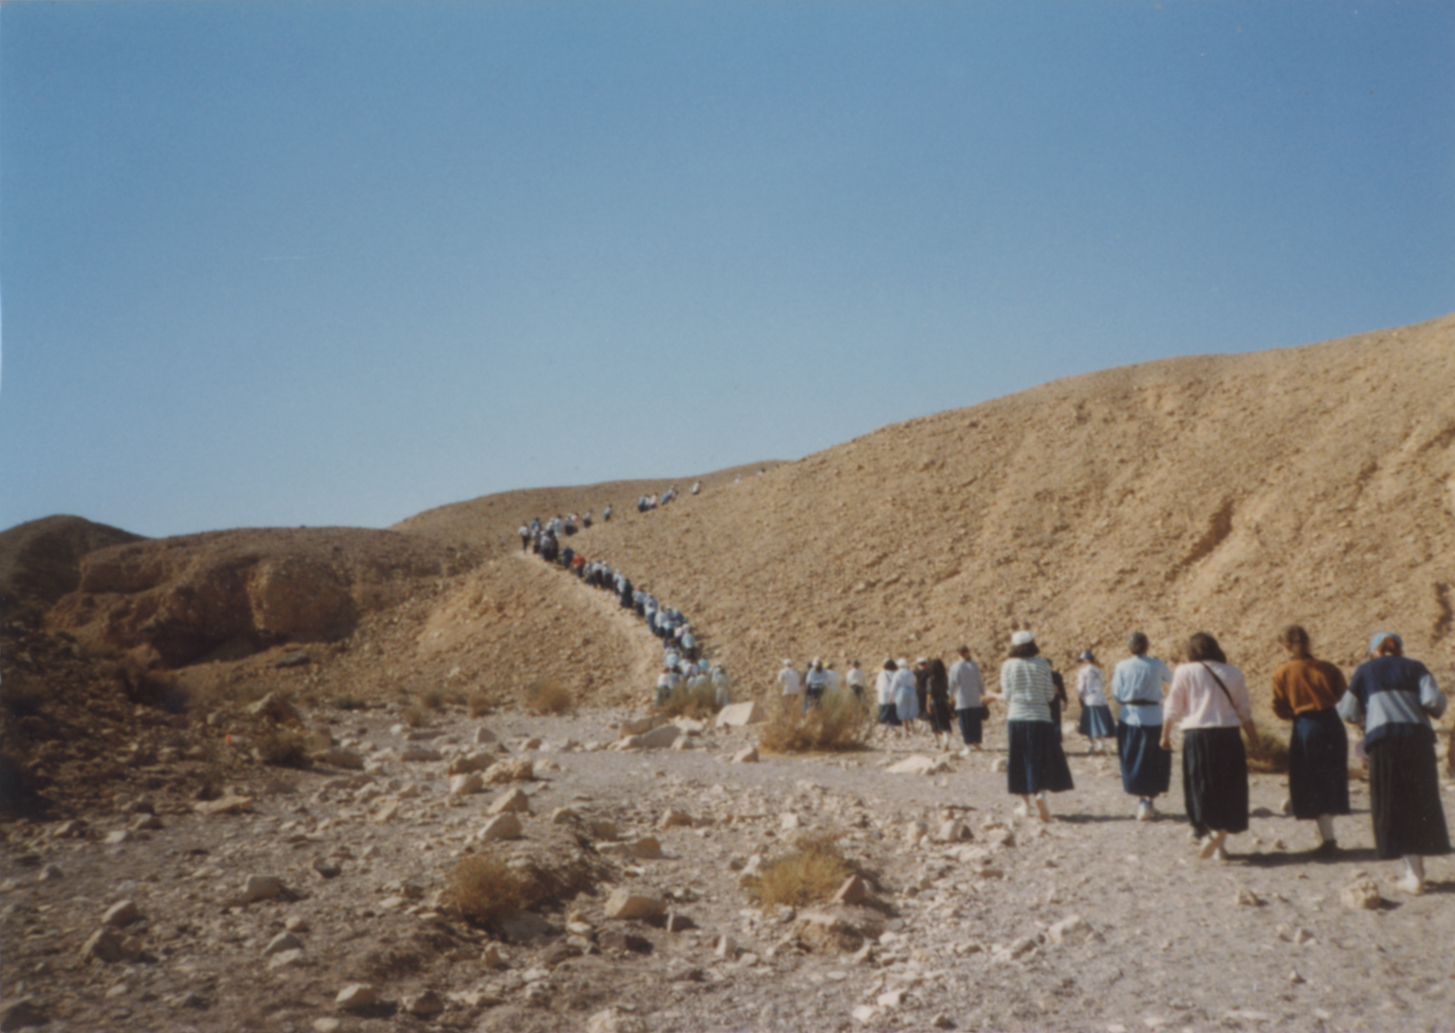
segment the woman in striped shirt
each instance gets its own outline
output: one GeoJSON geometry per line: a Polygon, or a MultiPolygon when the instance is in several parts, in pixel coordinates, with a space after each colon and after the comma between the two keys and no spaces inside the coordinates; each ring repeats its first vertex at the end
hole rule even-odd
{"type": "Polygon", "coordinates": [[[1071,774],[1051,716],[1050,704],[1056,693],[1049,663],[1038,655],[1039,649],[1031,631],[1018,631],[1013,636],[1009,657],[1001,666],[1001,698],[1007,705],[1006,723],[1009,742],[1008,785],[1010,793],[1024,797],[1028,812],[1032,801],[1042,821],[1050,821],[1050,812],[1046,797],[1047,792],[1062,792],[1074,788],[1071,774]]]}

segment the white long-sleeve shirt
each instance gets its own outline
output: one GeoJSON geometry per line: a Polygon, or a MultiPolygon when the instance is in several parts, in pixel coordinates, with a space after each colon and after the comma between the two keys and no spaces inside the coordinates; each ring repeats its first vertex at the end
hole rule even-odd
{"type": "Polygon", "coordinates": [[[880,670],[877,674],[875,684],[876,700],[879,706],[885,706],[894,704],[894,686],[895,672],[887,670],[880,670]]]}
{"type": "Polygon", "coordinates": [[[795,696],[799,694],[800,688],[800,678],[796,670],[790,667],[783,667],[777,675],[777,681],[781,688],[781,694],[785,696],[795,696]]]}
{"type": "Polygon", "coordinates": [[[1100,668],[1092,664],[1087,664],[1080,669],[1077,678],[1077,695],[1083,706],[1107,706],[1107,700],[1105,695],[1103,673],[1100,668]]]}
{"type": "Polygon", "coordinates": [[[953,697],[953,705],[956,710],[969,709],[980,706],[984,689],[983,679],[979,667],[974,661],[962,659],[955,660],[949,670],[949,684],[953,697]]]}

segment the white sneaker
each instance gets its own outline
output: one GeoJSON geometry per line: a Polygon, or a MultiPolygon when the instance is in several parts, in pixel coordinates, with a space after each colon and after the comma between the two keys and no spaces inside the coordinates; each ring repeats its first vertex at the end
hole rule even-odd
{"type": "Polygon", "coordinates": [[[1144,800],[1140,800],[1137,809],[1136,820],[1140,822],[1150,821],[1153,816],[1153,807],[1150,801],[1144,800]]]}
{"type": "MultiPolygon", "coordinates": [[[[1226,833],[1215,832],[1209,835],[1203,840],[1199,855],[1199,859],[1206,860],[1217,858],[1222,851],[1223,843],[1226,837],[1226,833]]],[[[1219,859],[1226,859],[1226,853],[1219,859]]]]}
{"type": "Polygon", "coordinates": [[[1411,896],[1417,896],[1422,895],[1425,889],[1425,883],[1423,879],[1408,873],[1394,884],[1396,889],[1411,896]]]}

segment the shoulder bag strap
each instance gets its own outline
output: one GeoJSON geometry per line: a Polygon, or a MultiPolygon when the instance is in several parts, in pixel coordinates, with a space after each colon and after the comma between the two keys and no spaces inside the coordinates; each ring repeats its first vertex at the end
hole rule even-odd
{"type": "Polygon", "coordinates": [[[1229,703],[1233,708],[1236,715],[1236,705],[1232,699],[1230,692],[1222,680],[1206,661],[1201,662],[1204,667],[1217,683],[1224,693],[1229,703]]]}

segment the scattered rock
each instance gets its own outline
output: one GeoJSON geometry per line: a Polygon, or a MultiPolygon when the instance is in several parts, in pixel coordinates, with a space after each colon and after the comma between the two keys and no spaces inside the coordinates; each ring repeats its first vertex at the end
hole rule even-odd
{"type": "Polygon", "coordinates": [[[1238,906],[1249,906],[1253,907],[1262,906],[1263,902],[1261,898],[1251,890],[1246,887],[1240,887],[1236,888],[1235,897],[1235,904],[1238,906]]]}
{"type": "Polygon", "coordinates": [[[490,754],[484,753],[474,753],[457,756],[447,766],[445,773],[451,776],[485,771],[492,765],[492,758],[490,754]]]}
{"type": "Polygon", "coordinates": [[[727,705],[716,714],[715,723],[716,727],[741,727],[766,721],[766,713],[763,707],[755,701],[727,705]]]}
{"type": "Polygon", "coordinates": [[[1382,906],[1382,898],[1377,883],[1365,874],[1361,873],[1340,890],[1340,901],[1346,908],[1376,910],[1382,906]]]}
{"type": "Polygon", "coordinates": [[[140,945],[134,938],[126,937],[115,928],[107,926],[97,930],[84,944],[81,953],[84,961],[100,961],[107,964],[123,961],[136,961],[141,955],[140,945]]]}
{"type": "Polygon", "coordinates": [[[621,722],[617,729],[620,737],[629,737],[644,734],[668,723],[669,718],[659,715],[649,715],[642,718],[629,720],[621,722]]]}
{"type": "Polygon", "coordinates": [[[405,997],[402,1002],[403,1009],[408,1013],[423,1018],[428,1018],[439,1014],[445,1010],[444,1002],[437,993],[428,989],[422,992],[405,997]]]}
{"type": "Polygon", "coordinates": [[[274,668],[283,669],[305,666],[310,663],[312,658],[309,653],[301,651],[287,652],[274,662],[274,668]]]}
{"type": "Polygon", "coordinates": [[[341,1010],[350,1011],[364,1011],[378,1004],[378,994],[376,988],[369,984],[355,983],[341,989],[336,997],[335,1003],[341,1010]]]}
{"type": "Polygon", "coordinates": [[[483,948],[480,959],[481,963],[488,970],[499,970],[506,967],[507,963],[498,944],[490,943],[483,948]]]}
{"type": "Polygon", "coordinates": [[[659,859],[663,857],[660,843],[655,837],[645,836],[628,842],[598,843],[595,850],[606,856],[624,857],[641,860],[659,859]]]}
{"type": "Polygon", "coordinates": [[[1046,937],[1051,943],[1056,944],[1092,939],[1095,935],[1094,931],[1088,923],[1079,915],[1072,915],[1053,924],[1046,930],[1046,937]]]}
{"type": "Polygon", "coordinates": [[[482,776],[477,772],[454,775],[450,781],[449,796],[458,797],[475,794],[482,791],[484,784],[482,776]]]}
{"type": "Polygon", "coordinates": [[[299,966],[305,963],[305,955],[302,948],[298,947],[277,952],[269,958],[268,968],[272,970],[299,966]]]}
{"type": "Polygon", "coordinates": [[[116,903],[107,909],[103,916],[103,924],[119,928],[143,917],[136,904],[130,900],[124,900],[116,903]]]}
{"type": "Polygon", "coordinates": [[[658,822],[658,827],[664,829],[675,827],[690,827],[694,824],[692,816],[686,811],[670,806],[663,814],[658,822]]]}
{"type": "Polygon", "coordinates": [[[534,777],[534,764],[530,759],[508,758],[493,763],[485,772],[483,778],[485,784],[491,786],[508,784],[516,782],[531,781],[534,777]]]}
{"type": "Polygon", "coordinates": [[[522,824],[515,813],[502,813],[489,818],[482,827],[478,835],[479,839],[484,842],[490,842],[510,840],[520,838],[523,832],[522,824]]]}
{"type": "Polygon", "coordinates": [[[493,801],[488,808],[488,814],[517,813],[531,814],[530,796],[520,787],[514,787],[507,790],[493,801]]]}
{"type": "Polygon", "coordinates": [[[292,703],[280,694],[270,692],[245,708],[246,713],[254,717],[265,717],[277,723],[301,723],[301,716],[292,703]]]}
{"type": "Polygon", "coordinates": [[[398,751],[398,756],[401,761],[410,763],[433,762],[443,760],[443,755],[436,749],[416,743],[408,743],[398,751]]]}
{"type": "Polygon", "coordinates": [[[606,901],[604,912],[608,918],[631,919],[641,920],[660,917],[666,913],[666,904],[661,898],[637,894],[625,889],[616,889],[606,901]]]}
{"type": "Polygon", "coordinates": [[[942,758],[933,758],[920,755],[913,755],[905,759],[891,765],[885,769],[887,773],[900,774],[936,775],[951,770],[948,764],[942,758]]]}
{"type": "Polygon", "coordinates": [[[50,1018],[38,999],[28,996],[23,996],[6,1003],[0,1010],[0,1028],[6,1031],[17,1030],[45,1025],[50,1018]]]}
{"type": "Polygon", "coordinates": [[[270,957],[280,952],[297,949],[303,946],[297,936],[290,932],[285,931],[274,936],[265,947],[263,951],[263,957],[270,957]]]}
{"type": "Polygon", "coordinates": [[[799,912],[794,921],[788,936],[810,950],[830,952],[853,952],[861,948],[866,940],[875,939],[884,932],[884,919],[878,912],[862,907],[839,906],[799,912]]]}
{"type": "Polygon", "coordinates": [[[364,766],[364,758],[357,753],[341,747],[334,746],[312,754],[312,760],[316,763],[349,770],[362,770],[364,766]]]}
{"type": "Polygon", "coordinates": [[[239,899],[243,905],[280,896],[283,890],[283,884],[277,876],[252,875],[247,877],[245,884],[239,899]]]}
{"type": "Polygon", "coordinates": [[[758,750],[756,746],[748,746],[736,752],[731,758],[731,762],[740,764],[745,763],[758,763],[760,758],[758,750]]]}
{"type": "Polygon", "coordinates": [[[644,1033],[647,1027],[639,1017],[622,1011],[615,1007],[609,1007],[592,1014],[588,1019],[586,1025],[586,1033],[644,1033]]]}
{"type": "Polygon", "coordinates": [[[197,802],[192,809],[198,813],[206,815],[222,815],[239,813],[251,811],[254,801],[254,797],[238,795],[227,795],[214,800],[197,802]]]}
{"type": "Polygon", "coordinates": [[[865,880],[857,873],[848,877],[834,894],[832,899],[836,903],[846,905],[855,905],[861,903],[870,896],[870,888],[865,880]]]}

